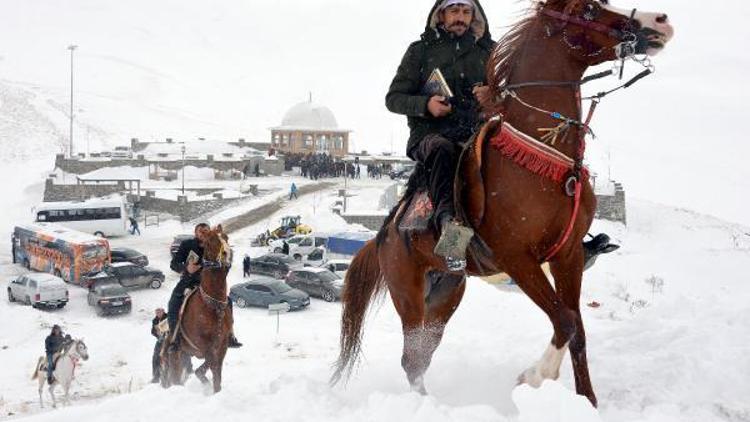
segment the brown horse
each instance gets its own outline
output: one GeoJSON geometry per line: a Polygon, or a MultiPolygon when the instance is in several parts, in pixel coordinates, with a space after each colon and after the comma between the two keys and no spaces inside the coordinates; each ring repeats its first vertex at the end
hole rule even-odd
{"type": "MultiPolygon", "coordinates": [[[[540,361],[519,375],[519,381],[538,387],[544,379],[557,379],[566,347],[571,354],[577,393],[586,396],[596,407],[597,401],[589,376],[586,352],[586,338],[579,305],[584,258],[582,241],[593,220],[596,202],[586,171],[582,166],[584,138],[590,119],[583,121],[580,103],[580,86],[587,67],[608,61],[631,59],[645,64],[647,56],[659,52],[674,34],[665,14],[617,10],[604,1],[586,0],[550,0],[536,3],[527,17],[515,25],[498,43],[488,64],[488,82],[495,101],[482,107],[492,115],[502,114],[502,123],[487,124],[465,153],[457,177],[457,211],[463,208],[464,222],[472,226],[476,234],[469,251],[468,275],[488,276],[505,271],[550,319],[554,334],[540,361]],[[554,289],[540,266],[548,260],[554,280],[554,289]],[[524,143],[517,140],[543,135],[549,145],[534,140],[524,143]]],[[[401,362],[413,391],[426,392],[422,378],[442,338],[445,326],[463,299],[466,274],[448,272],[443,260],[432,253],[437,239],[434,229],[410,230],[404,225],[415,206],[417,191],[421,189],[415,173],[400,204],[394,208],[375,240],[370,242],[356,255],[348,272],[344,291],[339,360],[332,381],[349,376],[360,352],[363,321],[370,302],[386,286],[402,322],[404,342],[401,362]]]]}
{"type": "Polygon", "coordinates": [[[203,364],[194,372],[202,383],[208,384],[206,373],[209,368],[212,373],[213,389],[215,393],[221,391],[222,368],[228,345],[228,341],[233,322],[227,299],[227,287],[226,278],[231,265],[231,250],[228,244],[228,237],[223,231],[222,227],[218,226],[210,232],[204,246],[204,255],[201,262],[202,269],[200,286],[196,292],[186,300],[179,327],[180,346],[177,351],[169,352],[166,341],[162,353],[162,383],[164,387],[183,383],[186,377],[184,367],[191,356],[204,360],[203,364]]]}

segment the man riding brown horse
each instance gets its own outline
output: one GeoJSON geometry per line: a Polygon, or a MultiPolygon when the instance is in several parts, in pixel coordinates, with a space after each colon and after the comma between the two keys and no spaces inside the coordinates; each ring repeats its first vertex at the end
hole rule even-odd
{"type": "MultiPolygon", "coordinates": [[[[188,257],[192,251],[197,257],[202,258],[204,253],[204,243],[210,231],[209,225],[205,223],[199,223],[194,230],[195,238],[184,240],[180,245],[171,262],[170,267],[173,271],[181,274],[180,280],[175,287],[170,297],[168,305],[168,320],[170,332],[174,333],[179,317],[179,313],[183,303],[186,289],[192,289],[198,286],[201,280],[201,271],[202,267],[200,262],[189,262],[188,257]]],[[[243,345],[236,339],[233,330],[230,334],[229,343],[229,348],[238,348],[243,345]]],[[[176,340],[171,346],[172,350],[177,349],[176,340]]],[[[227,298],[231,313],[232,307],[231,301],[227,298]]]]}
{"type": "MultiPolygon", "coordinates": [[[[421,164],[427,173],[428,192],[434,206],[433,222],[441,235],[434,252],[445,259],[449,270],[460,271],[466,267],[466,247],[475,233],[455,219],[454,198],[454,177],[463,142],[468,140],[482,119],[478,106],[488,100],[488,87],[484,85],[486,81],[485,68],[494,45],[489,31],[487,18],[478,0],[438,0],[430,12],[425,31],[419,40],[410,45],[403,58],[386,97],[386,107],[394,113],[406,115],[411,132],[407,147],[407,155],[421,164]],[[438,68],[453,95],[450,99],[433,92],[428,83],[438,68]]],[[[601,234],[583,245],[589,266],[597,254],[614,251],[618,246],[609,244],[609,236],[601,234]]]]}

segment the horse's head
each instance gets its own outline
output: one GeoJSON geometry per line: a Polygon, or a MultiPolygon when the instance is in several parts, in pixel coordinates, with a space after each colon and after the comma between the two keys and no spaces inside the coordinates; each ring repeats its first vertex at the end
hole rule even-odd
{"type": "Polygon", "coordinates": [[[74,340],[71,346],[70,351],[71,354],[74,354],[81,359],[85,361],[89,359],[88,351],[87,347],[83,340],[84,339],[78,339],[74,340]]]}
{"type": "Polygon", "coordinates": [[[228,236],[223,231],[222,225],[218,225],[209,232],[204,243],[204,260],[211,262],[219,263],[223,266],[230,267],[232,260],[232,251],[228,243],[228,236]]]}
{"type": "Polygon", "coordinates": [[[589,65],[593,65],[608,61],[627,58],[637,54],[656,55],[664,48],[674,35],[674,31],[666,13],[658,13],[619,9],[611,5],[609,0],[549,0],[540,5],[540,14],[544,17],[548,34],[559,34],[570,49],[572,54],[589,65]]]}

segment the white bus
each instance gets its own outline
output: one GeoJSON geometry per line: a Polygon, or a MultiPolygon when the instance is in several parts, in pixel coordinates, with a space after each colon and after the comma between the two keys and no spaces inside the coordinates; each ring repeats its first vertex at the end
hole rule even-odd
{"type": "Polygon", "coordinates": [[[125,202],[122,197],[115,197],[74,202],[44,202],[35,209],[35,222],[42,222],[55,223],[68,228],[102,237],[122,236],[128,233],[129,221],[125,202]]]}

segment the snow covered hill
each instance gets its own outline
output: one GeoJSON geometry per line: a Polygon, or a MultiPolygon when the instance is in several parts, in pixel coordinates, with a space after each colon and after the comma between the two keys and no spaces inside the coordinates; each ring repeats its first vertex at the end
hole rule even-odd
{"type": "MultiPolygon", "coordinates": [[[[569,358],[565,360],[560,380],[541,389],[515,388],[515,377],[541,354],[552,332],[543,314],[522,294],[471,280],[463,303],[449,327],[425,380],[431,395],[423,397],[410,393],[399,363],[401,344],[400,322],[388,299],[370,316],[366,330],[363,362],[347,387],[328,388],[327,382],[337,350],[340,305],[315,300],[307,310],[282,316],[280,334],[275,334],[275,319],[262,309],[236,309],[236,331],[246,347],[228,353],[222,394],[208,397],[196,381],[165,391],[149,384],[152,342],[148,332],[152,308],[164,304],[175,279],[172,274],[162,290],[133,292],[136,306],[132,315],[114,319],[98,319],[85,304],[83,290],[73,289],[71,305],[61,312],[41,312],[0,301],[0,320],[8,322],[0,335],[0,409],[3,415],[25,416],[27,420],[99,420],[105,413],[110,421],[208,419],[220,414],[223,420],[280,420],[343,421],[362,420],[471,421],[540,420],[584,421],[600,420],[584,401],[575,396],[569,358]],[[61,322],[71,334],[85,338],[92,358],[81,367],[74,389],[78,395],[72,407],[50,413],[38,409],[35,384],[29,381],[32,364],[51,323],[61,322]]],[[[624,246],[619,252],[603,258],[585,277],[583,301],[601,303],[599,308],[585,307],[592,378],[600,400],[601,421],[742,421],[750,415],[748,403],[750,359],[748,287],[745,270],[750,263],[750,229],[695,213],[642,201],[631,201],[629,228],[599,221],[596,228],[611,232],[624,246]]],[[[333,191],[298,201],[269,220],[232,235],[231,241],[238,254],[262,252],[247,247],[254,234],[285,213],[299,213],[319,230],[341,229],[343,222],[325,209],[334,200],[333,191]]],[[[156,266],[166,269],[168,238],[184,228],[172,224],[143,232],[145,237],[114,240],[147,251],[156,266]]],[[[21,269],[2,264],[5,276],[21,269]]],[[[242,280],[237,268],[230,277],[232,284],[242,280]]]]}

